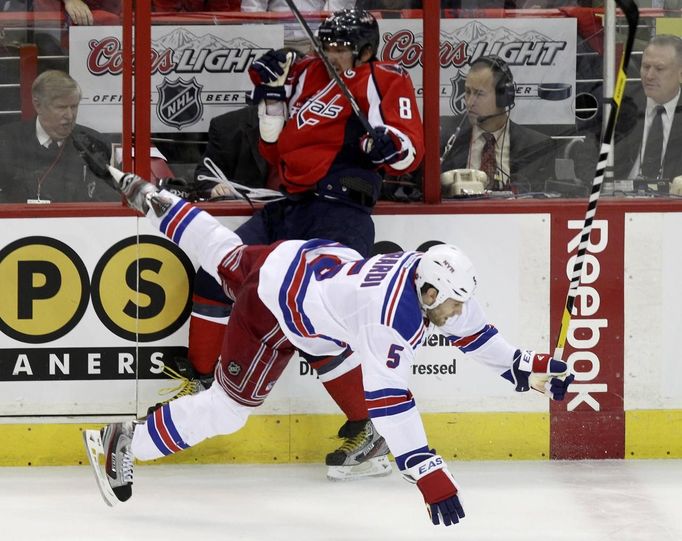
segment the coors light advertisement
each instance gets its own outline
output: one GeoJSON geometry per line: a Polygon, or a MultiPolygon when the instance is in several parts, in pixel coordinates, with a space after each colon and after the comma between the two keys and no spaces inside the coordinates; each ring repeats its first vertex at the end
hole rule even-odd
{"type": "MultiPolygon", "coordinates": [[[[464,82],[471,62],[483,55],[498,55],[508,64],[516,84],[516,101],[511,116],[514,121],[523,124],[573,124],[575,120],[574,104],[576,71],[576,20],[570,18],[504,19],[441,19],[439,60],[440,64],[440,115],[454,115],[464,112],[464,82]]],[[[423,32],[421,20],[394,20],[380,21],[382,47],[380,56],[382,60],[398,62],[410,72],[421,105],[422,90],[423,32]]]]}
{"type": "MultiPolygon", "coordinates": [[[[574,120],[576,29],[575,19],[441,19],[440,60],[440,108],[442,116],[464,112],[464,81],[471,62],[482,55],[498,55],[509,64],[516,86],[516,102],[511,118],[521,124],[572,124],[574,120]]],[[[247,73],[250,63],[268,49],[283,46],[283,25],[242,25],[206,26],[158,26],[152,28],[152,132],[207,132],[210,119],[233,108],[243,107],[251,86],[247,73]]],[[[70,29],[70,72],[80,83],[84,93],[78,121],[104,132],[121,132],[121,84],[122,68],[120,27],[76,27],[70,29]]],[[[410,72],[421,106],[422,92],[423,35],[422,20],[380,20],[380,59],[399,63],[410,72]]]]}
{"type": "MultiPolygon", "coordinates": [[[[252,88],[247,72],[251,62],[269,49],[283,47],[283,27],[279,25],[230,25],[222,26],[202,25],[198,26],[156,26],[152,28],[152,68],[151,97],[152,117],[151,128],[153,132],[207,132],[211,118],[235,108],[243,107],[252,88]]],[[[120,133],[122,112],[122,58],[121,27],[112,26],[90,27],[73,26],[70,30],[70,74],[80,83],[83,93],[79,114],[79,122],[103,132],[120,133]]]]}

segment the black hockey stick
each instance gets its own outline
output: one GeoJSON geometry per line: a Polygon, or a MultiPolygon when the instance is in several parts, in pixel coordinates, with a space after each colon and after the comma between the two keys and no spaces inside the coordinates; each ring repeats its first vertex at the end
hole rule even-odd
{"type": "Polygon", "coordinates": [[[314,50],[323,62],[330,76],[337,84],[346,98],[349,102],[354,113],[368,133],[372,134],[374,131],[367,118],[360,108],[357,102],[347,86],[339,76],[329,60],[323,48],[318,41],[307,23],[294,3],[294,0],[285,0],[298,22],[301,26],[306,34],[314,50]]]}
{"type": "Polygon", "coordinates": [[[612,149],[612,141],[627,77],[626,71],[628,66],[631,54],[639,17],[638,7],[633,0],[614,0],[625,16],[628,24],[628,31],[626,43],[621,59],[607,124],[601,138],[599,160],[597,165],[578,248],[572,271],[571,278],[554,355],[557,360],[562,358],[573,309],[582,274],[583,266],[593,222],[603,182],[604,172],[608,156],[612,149]]]}

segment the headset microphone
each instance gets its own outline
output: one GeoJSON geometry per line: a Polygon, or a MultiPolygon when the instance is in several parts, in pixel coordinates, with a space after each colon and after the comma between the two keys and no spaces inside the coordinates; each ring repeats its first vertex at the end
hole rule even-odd
{"type": "Polygon", "coordinates": [[[508,113],[509,112],[505,109],[504,111],[493,114],[487,115],[481,115],[476,118],[476,121],[478,125],[480,125],[486,121],[492,118],[499,116],[504,115],[508,113]]]}

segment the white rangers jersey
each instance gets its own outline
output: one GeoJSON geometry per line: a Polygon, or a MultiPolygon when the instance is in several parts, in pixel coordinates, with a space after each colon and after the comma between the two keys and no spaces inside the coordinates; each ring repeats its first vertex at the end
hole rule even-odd
{"type": "Polygon", "coordinates": [[[353,350],[362,364],[365,392],[371,418],[386,440],[400,467],[407,456],[428,447],[422,424],[412,395],[408,388],[408,379],[417,349],[431,330],[450,336],[455,345],[502,374],[510,369],[516,348],[507,343],[493,326],[487,323],[480,305],[473,299],[466,304],[461,315],[449,319],[443,327],[437,329],[428,325],[420,306],[414,276],[422,252],[401,252],[377,256],[365,260],[355,251],[336,243],[319,240],[307,241],[288,241],[281,244],[270,254],[261,268],[258,290],[260,298],[276,317],[288,339],[298,348],[309,354],[317,356],[338,354],[349,348],[353,350]]]}

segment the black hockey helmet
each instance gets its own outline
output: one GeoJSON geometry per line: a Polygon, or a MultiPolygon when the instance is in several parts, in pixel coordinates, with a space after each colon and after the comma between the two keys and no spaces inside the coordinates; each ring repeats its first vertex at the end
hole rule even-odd
{"type": "Polygon", "coordinates": [[[318,30],[318,38],[322,44],[326,43],[350,47],[353,52],[354,59],[358,58],[367,46],[372,48],[372,57],[377,56],[379,45],[379,30],[377,21],[369,12],[359,9],[344,9],[335,12],[322,22],[318,30]]]}

